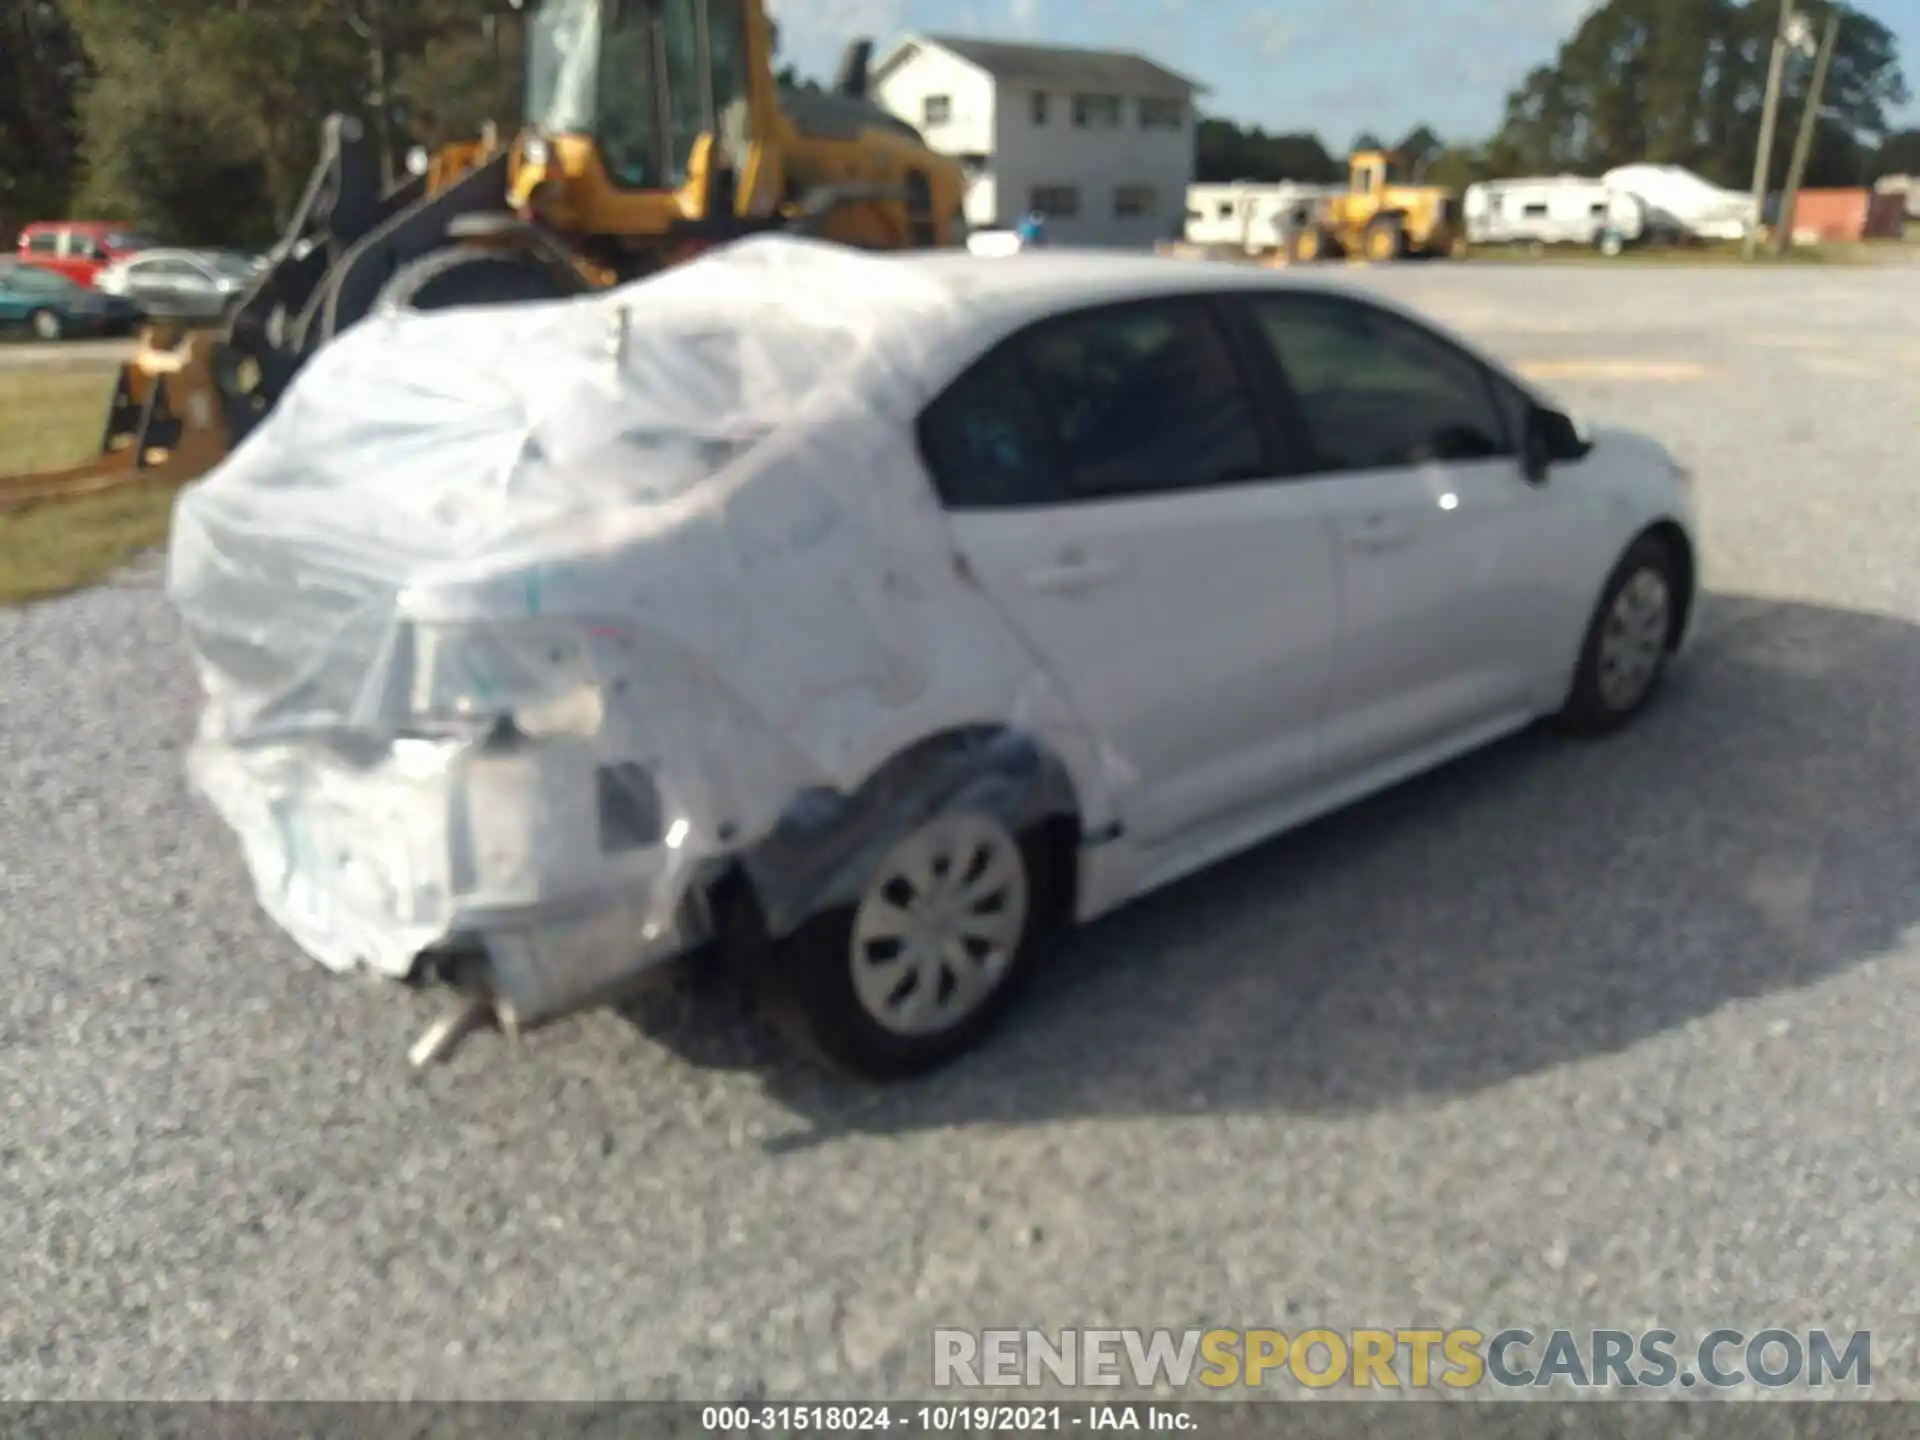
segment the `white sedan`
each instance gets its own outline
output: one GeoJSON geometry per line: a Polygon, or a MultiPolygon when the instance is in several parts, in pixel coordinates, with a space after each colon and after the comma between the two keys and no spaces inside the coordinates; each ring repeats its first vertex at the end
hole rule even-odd
{"type": "Polygon", "coordinates": [[[262,903],[327,965],[450,980],[512,1028],[594,1003],[664,958],[724,948],[755,956],[825,1052],[870,1075],[927,1070],[978,1040],[1035,962],[1051,923],[1091,919],[1227,855],[1546,717],[1585,735],[1613,731],[1641,712],[1687,633],[1699,572],[1688,476],[1654,439],[1582,427],[1497,361],[1399,306],[1292,274],[1093,254],[867,256],[805,241],[765,238],[584,301],[370,319],[322,352],[257,438],[180,502],[169,585],[197,647],[211,698],[194,774],[242,839],[262,903]]]}

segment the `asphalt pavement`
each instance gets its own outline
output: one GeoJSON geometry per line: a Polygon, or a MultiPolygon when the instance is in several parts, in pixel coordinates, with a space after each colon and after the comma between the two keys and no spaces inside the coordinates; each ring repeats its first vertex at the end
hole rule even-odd
{"type": "Polygon", "coordinates": [[[257,910],[233,845],[181,778],[197,687],[151,566],[112,586],[0,617],[0,1393],[9,1397],[924,1396],[933,1325],[1599,1326],[1872,1329],[1875,1396],[1920,1397],[1912,1268],[1920,1212],[1920,644],[1920,293],[1880,271],[1421,267],[1363,274],[1531,366],[1592,420],[1634,423],[1670,441],[1700,476],[1708,596],[1696,644],[1643,724],[1601,744],[1526,736],[1148,899],[1073,939],[986,1049],[928,1082],[877,1091],[824,1074],[785,1049],[735,993],[664,992],[631,1012],[576,1019],[511,1048],[481,1036],[440,1071],[411,1075],[403,1053],[435,1002],[308,963],[257,910]]]}

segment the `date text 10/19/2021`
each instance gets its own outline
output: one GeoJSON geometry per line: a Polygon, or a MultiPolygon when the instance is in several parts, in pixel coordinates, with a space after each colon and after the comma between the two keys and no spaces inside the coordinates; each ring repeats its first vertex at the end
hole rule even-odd
{"type": "Polygon", "coordinates": [[[910,1434],[1090,1430],[1181,1432],[1197,1429],[1196,1417],[1183,1409],[1146,1403],[1054,1405],[958,1404],[912,1404],[726,1405],[702,1407],[702,1429],[709,1433],[822,1433],[903,1430],[910,1434]]]}

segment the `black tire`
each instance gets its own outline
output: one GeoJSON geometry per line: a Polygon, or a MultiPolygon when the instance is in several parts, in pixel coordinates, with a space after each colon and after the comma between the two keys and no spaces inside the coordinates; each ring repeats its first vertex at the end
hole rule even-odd
{"type": "Polygon", "coordinates": [[[880,1023],[862,1000],[855,983],[855,926],[858,906],[850,905],[817,914],[766,956],[768,986],[777,1016],[792,1035],[833,1065],[870,1080],[893,1081],[924,1075],[949,1063],[978,1044],[997,1023],[1033,968],[1033,956],[1059,916],[1053,836],[1043,827],[1012,837],[1023,868],[1028,904],[1018,939],[996,984],[983,1001],[952,1026],[919,1035],[905,1035],[880,1023]]]}
{"type": "Polygon", "coordinates": [[[572,286],[552,268],[523,253],[491,251],[473,247],[457,246],[427,255],[401,268],[380,292],[375,308],[432,311],[475,305],[539,302],[581,293],[583,286],[572,286]]]}
{"type": "Polygon", "coordinates": [[[37,339],[51,343],[64,339],[65,325],[56,311],[41,309],[33,312],[28,316],[27,324],[30,331],[37,339]]]}
{"type": "Polygon", "coordinates": [[[1645,709],[1658,690],[1684,616],[1683,567],[1671,544],[1658,534],[1646,534],[1628,548],[1603,587],[1585,635],[1568,700],[1553,722],[1566,733],[1585,736],[1605,735],[1621,729],[1645,709]],[[1607,683],[1606,643],[1623,595],[1649,572],[1656,577],[1666,596],[1664,629],[1651,656],[1652,671],[1628,698],[1620,695],[1607,683]]]}
{"type": "Polygon", "coordinates": [[[1369,224],[1364,234],[1362,248],[1363,255],[1370,261],[1381,262],[1396,261],[1405,257],[1407,250],[1405,234],[1401,221],[1396,220],[1377,220],[1369,224]],[[1390,248],[1387,254],[1379,253],[1383,246],[1390,248]]]}

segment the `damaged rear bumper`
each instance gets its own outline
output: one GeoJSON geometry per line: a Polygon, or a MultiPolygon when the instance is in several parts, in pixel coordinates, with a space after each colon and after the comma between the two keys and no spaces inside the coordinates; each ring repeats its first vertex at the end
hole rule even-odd
{"type": "Polygon", "coordinates": [[[650,969],[702,947],[713,935],[702,879],[713,868],[695,863],[686,820],[672,818],[650,768],[637,762],[608,763],[591,745],[559,737],[501,749],[400,739],[370,757],[314,742],[242,749],[204,744],[194,755],[194,779],[238,835],[262,905],[301,947],[332,969],[452,985],[484,1005],[502,1030],[521,1031],[600,1002],[650,969]]]}

